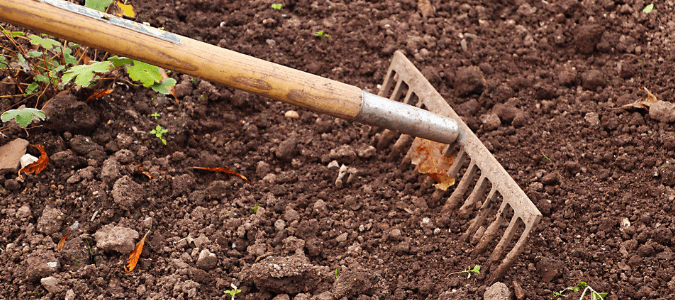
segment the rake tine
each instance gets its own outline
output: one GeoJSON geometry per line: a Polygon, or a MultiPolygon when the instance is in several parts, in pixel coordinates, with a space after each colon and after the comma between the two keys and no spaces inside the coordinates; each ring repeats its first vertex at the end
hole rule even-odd
{"type": "Polygon", "coordinates": [[[486,230],[480,240],[477,246],[473,249],[473,254],[476,255],[483,253],[487,248],[490,241],[493,240],[497,233],[497,231],[501,224],[504,220],[503,216],[503,212],[505,208],[507,203],[503,201],[496,215],[496,217],[486,230]]]}
{"type": "Polygon", "coordinates": [[[471,180],[474,176],[477,169],[476,163],[472,161],[463,176],[454,192],[451,195],[443,208],[443,211],[448,212],[458,206],[462,200],[462,198],[469,186],[471,182],[471,180]]]}
{"type": "Polygon", "coordinates": [[[492,211],[491,207],[493,202],[497,195],[495,186],[493,186],[487,197],[485,201],[482,205],[479,213],[474,219],[469,227],[462,237],[467,243],[471,236],[481,225],[492,211]]]}

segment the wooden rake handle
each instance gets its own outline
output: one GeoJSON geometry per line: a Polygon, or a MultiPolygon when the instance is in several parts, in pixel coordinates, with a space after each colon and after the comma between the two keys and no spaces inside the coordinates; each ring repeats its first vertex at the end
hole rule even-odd
{"type": "Polygon", "coordinates": [[[255,58],[195,40],[165,32],[59,0],[0,0],[0,20],[36,31],[45,33],[84,45],[103,50],[197,77],[262,96],[292,104],[318,112],[350,120],[360,112],[362,92],[359,88],[255,58]],[[118,24],[132,24],[133,28],[125,28],[118,24]]]}

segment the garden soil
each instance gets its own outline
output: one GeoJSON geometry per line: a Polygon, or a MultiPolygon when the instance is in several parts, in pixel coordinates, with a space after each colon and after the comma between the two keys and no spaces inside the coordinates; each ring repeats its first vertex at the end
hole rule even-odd
{"type": "MultiPolygon", "coordinates": [[[[9,122],[2,124],[2,145],[19,138],[44,146],[52,161],[40,175],[26,174],[22,183],[13,172],[0,177],[0,299],[231,299],[226,290],[240,290],[235,299],[482,299],[491,285],[485,272],[468,277],[462,271],[484,262],[484,256],[471,257],[473,246],[460,238],[471,222],[452,211],[444,214],[421,175],[387,149],[374,149],[381,130],[315,113],[173,72],[178,99],[120,81],[112,94],[84,103],[91,90],[68,90],[45,103],[26,102],[46,110],[49,119],[26,131],[9,122]],[[124,269],[132,249],[148,233],[137,267],[128,274],[124,269]],[[235,176],[190,167],[226,167],[250,178],[250,184],[235,176]],[[158,125],[166,129],[166,144],[149,132],[158,125]],[[350,167],[349,174],[337,186],[338,165],[350,167]],[[57,244],[69,231],[64,247],[58,252],[57,244]]],[[[666,103],[673,100],[675,9],[673,1],[658,1],[648,14],[645,0],[453,1],[254,0],[250,1],[189,0],[173,1],[135,0],[136,21],[235,51],[377,92],[395,50],[402,50],[467,123],[544,215],[515,264],[501,281],[517,299],[552,299],[555,292],[584,281],[610,299],[675,299],[674,227],[675,141],[672,112],[620,107],[648,96],[644,87],[666,103]]],[[[20,102],[22,98],[4,98],[3,109],[20,102]]],[[[2,85],[4,95],[16,92],[11,85],[2,85]]],[[[28,152],[39,157],[39,151],[29,146],[28,152]]]]}

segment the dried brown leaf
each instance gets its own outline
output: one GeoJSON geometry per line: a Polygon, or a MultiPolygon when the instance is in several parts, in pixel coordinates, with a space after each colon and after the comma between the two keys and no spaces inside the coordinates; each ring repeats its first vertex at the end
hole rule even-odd
{"type": "Polygon", "coordinates": [[[417,166],[420,173],[425,174],[437,180],[438,183],[434,185],[437,189],[446,190],[455,183],[455,178],[449,176],[447,173],[456,156],[456,152],[454,152],[448,157],[441,155],[447,145],[440,143],[416,137],[411,146],[411,162],[417,166]]]}
{"type": "Polygon", "coordinates": [[[633,103],[627,104],[620,107],[623,109],[644,109],[649,110],[650,106],[655,103],[659,101],[657,99],[647,88],[643,87],[640,87],[640,90],[644,90],[647,94],[647,96],[639,99],[633,103]]]}
{"type": "Polygon", "coordinates": [[[129,260],[127,264],[124,269],[126,273],[129,273],[133,271],[137,265],[139,259],[142,252],[145,240],[149,232],[144,235],[144,236],[136,245],[134,249],[130,255],[129,260]]]}
{"type": "Polygon", "coordinates": [[[41,155],[38,160],[27,166],[23,168],[18,171],[19,177],[21,177],[21,173],[33,173],[37,175],[46,168],[49,162],[49,158],[45,151],[43,146],[41,145],[30,145],[36,148],[40,151],[41,155]]]}
{"type": "Polygon", "coordinates": [[[233,175],[237,176],[243,180],[250,184],[252,184],[246,177],[238,173],[227,168],[211,167],[189,167],[192,169],[197,169],[211,171],[224,173],[233,175]]]}
{"type": "Polygon", "coordinates": [[[68,236],[70,232],[70,229],[68,229],[67,233],[61,238],[57,246],[57,250],[60,251],[62,250],[63,246],[64,246],[68,236]]]}

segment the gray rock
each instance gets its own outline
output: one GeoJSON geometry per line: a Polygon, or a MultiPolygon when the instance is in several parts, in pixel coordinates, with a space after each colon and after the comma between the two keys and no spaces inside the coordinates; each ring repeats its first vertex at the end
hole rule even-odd
{"type": "Polygon", "coordinates": [[[132,177],[126,175],[116,181],[113,187],[112,191],[112,195],[114,202],[118,204],[123,208],[127,209],[131,209],[137,206],[145,197],[145,191],[141,185],[133,181],[132,177]]]}
{"type": "Polygon", "coordinates": [[[370,145],[363,145],[362,147],[358,149],[357,153],[359,157],[364,158],[369,158],[375,155],[376,153],[376,149],[374,146],[370,145]]]}
{"type": "Polygon", "coordinates": [[[78,101],[76,96],[73,95],[67,90],[58,94],[46,103],[42,109],[46,116],[46,121],[45,128],[52,131],[61,132],[67,131],[72,133],[81,134],[87,134],[93,132],[99,124],[99,113],[90,107],[83,101],[78,101]]]}
{"type": "Polygon", "coordinates": [[[468,67],[462,67],[458,69],[455,75],[455,79],[454,84],[455,89],[460,96],[465,96],[473,94],[478,94],[482,93],[486,86],[486,79],[485,79],[482,71],[478,67],[474,66],[468,67]]]}
{"type": "Polygon", "coordinates": [[[218,261],[216,254],[212,253],[207,249],[203,249],[200,253],[196,263],[197,268],[199,268],[204,270],[208,270],[212,269],[217,265],[218,261]]]}
{"type": "Polygon", "coordinates": [[[75,300],[76,295],[75,292],[71,289],[69,289],[66,293],[64,300],[75,300]]]}
{"type": "Polygon", "coordinates": [[[491,114],[485,114],[480,117],[480,119],[483,125],[483,129],[487,131],[495,130],[501,126],[501,121],[498,115],[494,113],[489,113],[491,114]]]}
{"type": "Polygon", "coordinates": [[[297,138],[293,137],[290,137],[281,143],[277,148],[275,153],[277,158],[278,158],[285,161],[289,161],[295,156],[297,143],[297,138]]]}
{"type": "Polygon", "coordinates": [[[500,282],[496,282],[486,289],[484,295],[484,300],[511,300],[511,292],[506,284],[500,282]]]}
{"type": "Polygon", "coordinates": [[[104,251],[109,252],[116,251],[122,254],[130,254],[135,248],[136,241],[139,237],[139,233],[132,229],[124,227],[107,224],[100,229],[93,235],[97,243],[97,247],[104,251]]]}
{"type": "Polygon", "coordinates": [[[63,213],[59,209],[53,208],[50,206],[46,206],[38,220],[37,225],[37,231],[45,234],[50,235],[54,233],[59,231],[63,222],[63,213]]]}
{"type": "Polygon", "coordinates": [[[102,165],[100,174],[100,178],[103,182],[109,186],[116,182],[117,179],[121,177],[121,171],[120,173],[121,166],[119,162],[114,158],[109,158],[104,161],[102,165]]]}
{"type": "Polygon", "coordinates": [[[650,105],[649,112],[649,116],[653,119],[657,120],[663,123],[675,122],[675,104],[670,102],[662,101],[658,101],[650,105]]]}
{"type": "Polygon", "coordinates": [[[43,278],[40,281],[42,286],[50,293],[54,294],[62,291],[62,287],[60,284],[60,280],[54,277],[50,276],[49,277],[43,278]]]}
{"type": "Polygon", "coordinates": [[[27,204],[25,204],[17,210],[16,215],[15,215],[17,219],[21,219],[28,218],[32,215],[30,206],[27,204]]]}
{"type": "Polygon", "coordinates": [[[336,149],[331,149],[329,156],[331,160],[337,160],[341,162],[346,163],[353,161],[357,156],[357,154],[354,150],[350,145],[343,145],[336,149]]]}
{"type": "Polygon", "coordinates": [[[27,147],[30,143],[26,140],[22,139],[14,139],[14,140],[0,147],[0,174],[11,173],[16,173],[19,169],[20,163],[20,159],[26,152],[27,147]]]}

